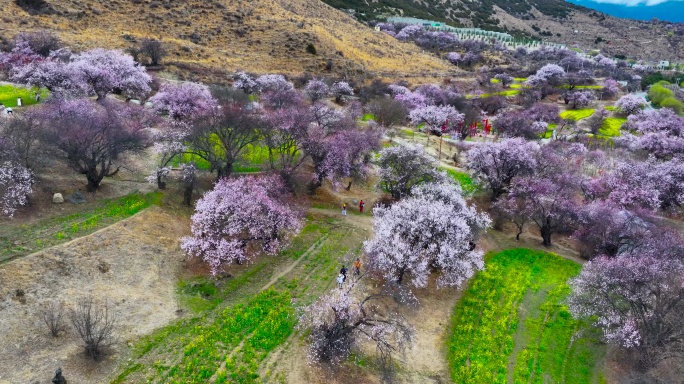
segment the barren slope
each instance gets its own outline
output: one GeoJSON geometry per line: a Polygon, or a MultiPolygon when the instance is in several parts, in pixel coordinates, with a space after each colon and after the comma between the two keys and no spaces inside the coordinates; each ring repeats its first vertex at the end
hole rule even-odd
{"type": "Polygon", "coordinates": [[[178,245],[178,238],[188,233],[189,221],[156,208],[150,208],[130,218],[92,234],[4,264],[0,270],[0,317],[3,325],[0,329],[0,352],[5,358],[0,361],[0,384],[46,382],[57,367],[62,367],[70,384],[101,383],[117,369],[117,364],[126,348],[127,343],[177,318],[176,281],[184,255],[178,245]],[[71,327],[58,338],[52,338],[41,318],[41,311],[48,302],[62,302],[68,309],[86,297],[93,297],[98,303],[107,302],[117,317],[115,354],[109,355],[100,364],[92,364],[84,357],[82,343],[71,327]]]}
{"type": "Polygon", "coordinates": [[[100,46],[125,49],[133,45],[132,39],[147,37],[159,38],[168,44],[170,54],[165,63],[187,70],[200,79],[213,72],[212,78],[240,69],[262,73],[268,72],[295,73],[324,71],[327,63],[332,60],[332,71],[339,74],[351,74],[361,71],[384,74],[394,72],[411,75],[442,73],[453,69],[446,63],[423,53],[416,47],[367,28],[349,16],[317,0],[211,0],[205,1],[185,0],[47,0],[42,10],[36,11],[26,6],[20,7],[13,1],[5,0],[0,8],[3,15],[18,15],[14,17],[3,17],[0,34],[8,38],[21,31],[46,28],[54,31],[76,50],[100,46]],[[308,43],[315,45],[317,55],[306,53],[308,43]]]}

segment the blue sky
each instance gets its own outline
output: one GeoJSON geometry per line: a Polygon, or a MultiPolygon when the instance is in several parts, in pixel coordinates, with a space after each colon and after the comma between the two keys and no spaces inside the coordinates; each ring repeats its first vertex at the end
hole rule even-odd
{"type": "Polygon", "coordinates": [[[591,0],[591,2],[603,3],[608,4],[613,4],[627,6],[641,6],[639,5],[648,6],[654,6],[665,3],[670,2],[680,2],[684,0],[591,0]]]}
{"type": "Polygon", "coordinates": [[[649,20],[655,17],[661,20],[684,22],[684,0],[566,0],[572,3],[580,5],[600,11],[614,16],[645,20],[649,20]]]}

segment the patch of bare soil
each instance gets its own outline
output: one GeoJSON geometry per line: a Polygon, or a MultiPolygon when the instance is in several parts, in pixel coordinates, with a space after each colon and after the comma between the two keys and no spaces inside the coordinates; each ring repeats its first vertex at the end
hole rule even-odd
{"type": "Polygon", "coordinates": [[[62,367],[65,376],[70,384],[107,382],[127,353],[129,343],[176,318],[177,304],[175,290],[177,278],[184,256],[178,245],[178,239],[188,233],[189,220],[174,216],[154,206],[125,220],[85,237],[9,262],[0,268],[0,316],[2,323],[0,330],[0,352],[4,358],[0,360],[0,384],[48,382],[57,367],[62,367]],[[106,302],[118,317],[116,328],[117,341],[104,361],[93,363],[84,356],[81,342],[70,326],[57,338],[52,338],[39,313],[47,302],[61,302],[68,308],[90,295],[99,303],[106,302]]]}
{"type": "Polygon", "coordinates": [[[414,291],[420,302],[418,308],[414,309],[407,307],[402,307],[402,315],[415,327],[415,338],[413,343],[406,351],[404,356],[397,356],[405,371],[401,372],[398,377],[402,383],[450,383],[449,367],[446,358],[446,341],[449,333],[451,313],[462,292],[460,289],[452,288],[437,289],[435,276],[431,277],[427,288],[414,291]]]}

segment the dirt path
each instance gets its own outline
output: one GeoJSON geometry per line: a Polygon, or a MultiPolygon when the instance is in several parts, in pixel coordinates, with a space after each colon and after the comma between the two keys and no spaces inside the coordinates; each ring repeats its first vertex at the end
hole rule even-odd
{"type": "Polygon", "coordinates": [[[428,284],[428,288],[416,291],[416,296],[420,301],[420,305],[417,309],[403,308],[403,314],[415,328],[415,340],[404,356],[398,358],[402,363],[403,368],[398,378],[404,383],[447,383],[451,381],[445,348],[450,326],[450,320],[453,308],[462,294],[461,290],[452,288],[437,289],[435,280],[433,276],[428,284]]]}
{"type": "Polygon", "coordinates": [[[261,292],[267,289],[277,282],[281,278],[285,276],[289,273],[305,258],[321,246],[323,242],[327,239],[328,235],[324,235],[315,243],[304,252],[299,258],[289,265],[283,270],[275,275],[268,283],[261,288],[261,292]]]}
{"type": "Polygon", "coordinates": [[[155,207],[92,234],[4,264],[0,270],[0,317],[4,323],[0,330],[0,352],[6,358],[0,359],[0,384],[47,382],[57,367],[62,367],[69,384],[101,383],[118,368],[118,361],[124,357],[129,342],[175,319],[177,306],[175,292],[177,276],[184,257],[178,246],[178,238],[187,234],[189,222],[155,207]],[[70,330],[56,339],[51,337],[40,316],[41,309],[49,301],[62,301],[66,308],[89,296],[100,302],[106,301],[119,318],[117,326],[118,343],[114,345],[115,354],[97,364],[93,364],[83,356],[80,340],[70,330]]]}

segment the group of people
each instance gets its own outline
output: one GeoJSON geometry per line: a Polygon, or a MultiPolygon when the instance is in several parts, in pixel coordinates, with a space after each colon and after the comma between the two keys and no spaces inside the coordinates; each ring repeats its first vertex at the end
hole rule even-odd
{"type": "MultiPolygon", "coordinates": [[[[362,213],[363,213],[363,211],[365,204],[363,200],[362,199],[359,203],[359,212],[362,213]]],[[[342,207],[342,215],[345,216],[346,216],[347,210],[347,205],[345,202],[342,207]]]]}
{"type": "Polygon", "coordinates": [[[9,116],[13,114],[13,112],[12,108],[8,107],[5,107],[4,104],[0,103],[0,113],[9,116]]]}
{"type": "MultiPolygon", "coordinates": [[[[340,288],[341,289],[343,285],[346,281],[347,275],[348,270],[345,265],[343,265],[337,278],[338,288],[340,288]]],[[[353,271],[354,275],[359,276],[360,274],[361,263],[360,258],[356,258],[356,259],[353,264],[353,271]]]]}

